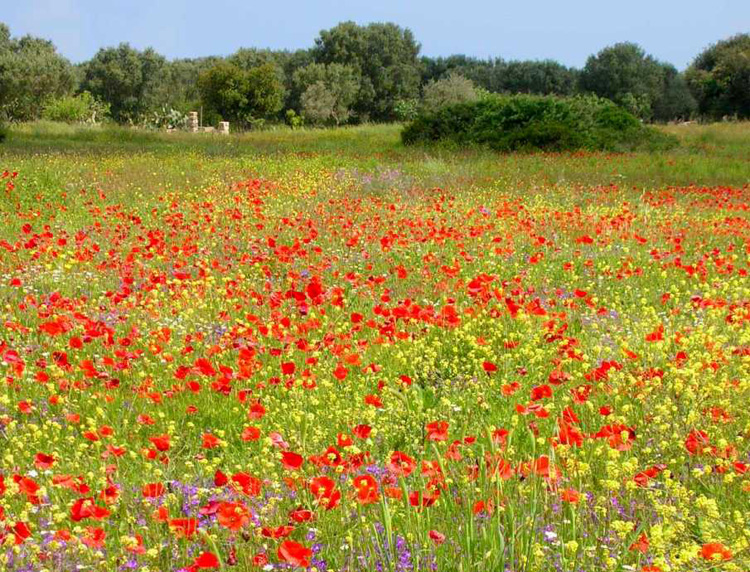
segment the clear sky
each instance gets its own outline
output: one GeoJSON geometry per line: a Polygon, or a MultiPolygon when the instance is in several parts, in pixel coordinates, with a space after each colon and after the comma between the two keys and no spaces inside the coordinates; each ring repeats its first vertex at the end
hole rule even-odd
{"type": "Polygon", "coordinates": [[[126,41],[138,48],[152,47],[169,58],[230,54],[240,47],[291,49],[310,47],[320,31],[347,19],[361,23],[391,21],[411,29],[422,46],[422,55],[436,56],[460,53],[479,57],[500,56],[506,59],[554,59],[571,66],[583,66],[587,56],[617,41],[635,41],[651,54],[682,69],[706,46],[732,34],[750,31],[750,0],[427,0],[200,0],[0,0],[0,20],[9,25],[13,36],[31,34],[53,40],[61,53],[76,63],[90,58],[98,48],[126,41]]]}

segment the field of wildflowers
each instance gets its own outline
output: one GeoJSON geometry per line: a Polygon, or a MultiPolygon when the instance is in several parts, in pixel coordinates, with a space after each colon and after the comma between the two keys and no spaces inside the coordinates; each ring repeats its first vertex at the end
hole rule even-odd
{"type": "Polygon", "coordinates": [[[262,570],[359,571],[744,571],[750,569],[750,187],[750,138],[733,151],[699,130],[688,147],[663,156],[585,154],[513,156],[403,150],[396,133],[360,130],[361,146],[337,134],[277,136],[194,146],[181,142],[107,142],[64,134],[46,147],[12,143],[0,157],[0,569],[14,572],[262,570]]]}

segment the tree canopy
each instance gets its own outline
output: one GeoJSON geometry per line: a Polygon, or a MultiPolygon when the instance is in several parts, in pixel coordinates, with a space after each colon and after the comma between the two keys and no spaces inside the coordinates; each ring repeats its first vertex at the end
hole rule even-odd
{"type": "Polygon", "coordinates": [[[0,22],[0,120],[25,121],[45,117],[101,117],[102,113],[73,113],[78,108],[109,110],[110,118],[120,123],[163,124],[152,119],[159,114],[178,117],[202,106],[209,123],[221,118],[251,126],[264,119],[283,120],[286,110],[322,125],[412,118],[420,108],[471,100],[472,93],[524,94],[569,96],[589,93],[612,100],[645,121],[668,121],[692,118],[750,117],[750,34],[741,34],[714,44],[699,54],[685,73],[647,53],[635,43],[616,43],[589,57],[583,69],[570,68],[552,60],[510,61],[500,58],[482,59],[461,55],[434,58],[420,55],[420,46],[412,32],[393,23],[358,24],[346,21],[319,33],[311,48],[293,51],[242,47],[229,56],[168,60],[152,49],[137,50],[126,43],[101,49],[88,61],[74,66],[58,53],[49,40],[31,37],[13,38],[8,27],[0,22]]]}
{"type": "Polygon", "coordinates": [[[702,114],[715,119],[725,116],[736,116],[743,119],[750,118],[750,34],[739,34],[710,46],[697,57],[686,72],[686,79],[702,114]]]}
{"type": "Polygon", "coordinates": [[[65,58],[58,54],[53,43],[47,40],[28,36],[16,39],[11,38],[10,29],[0,22],[0,115],[17,120],[29,120],[39,118],[45,105],[50,99],[71,94],[75,87],[75,76],[72,66],[65,58]]]}

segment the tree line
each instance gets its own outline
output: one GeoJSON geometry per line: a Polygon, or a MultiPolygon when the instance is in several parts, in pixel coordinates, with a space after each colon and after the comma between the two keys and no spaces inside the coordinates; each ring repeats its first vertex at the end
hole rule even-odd
{"type": "Polygon", "coordinates": [[[138,50],[125,43],[100,49],[90,61],[74,65],[58,53],[52,41],[29,36],[14,38],[6,25],[0,23],[0,120],[27,121],[41,118],[70,121],[109,119],[122,124],[178,125],[190,110],[202,109],[204,124],[225,120],[248,127],[268,121],[323,124],[409,119],[428,106],[477,97],[483,92],[571,96],[590,93],[609,99],[646,121],[666,121],[693,118],[719,119],[725,117],[750,118],[750,34],[739,34],[707,47],[684,72],[651,56],[635,43],[617,43],[589,57],[582,69],[571,68],[554,61],[507,61],[501,58],[482,59],[461,55],[433,58],[420,55],[420,46],[411,31],[392,23],[375,23],[364,26],[347,21],[320,33],[311,48],[294,51],[242,48],[230,56],[169,60],[152,49],[138,50]]]}

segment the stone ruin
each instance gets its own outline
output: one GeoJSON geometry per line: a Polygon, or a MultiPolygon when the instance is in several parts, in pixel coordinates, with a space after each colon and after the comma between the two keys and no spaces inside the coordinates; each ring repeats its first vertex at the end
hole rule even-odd
{"type": "Polygon", "coordinates": [[[230,131],[229,126],[229,122],[225,121],[220,122],[218,129],[211,127],[201,127],[199,121],[198,112],[193,111],[188,113],[187,128],[189,132],[197,133],[199,132],[208,133],[217,132],[223,135],[228,135],[230,131]]]}

